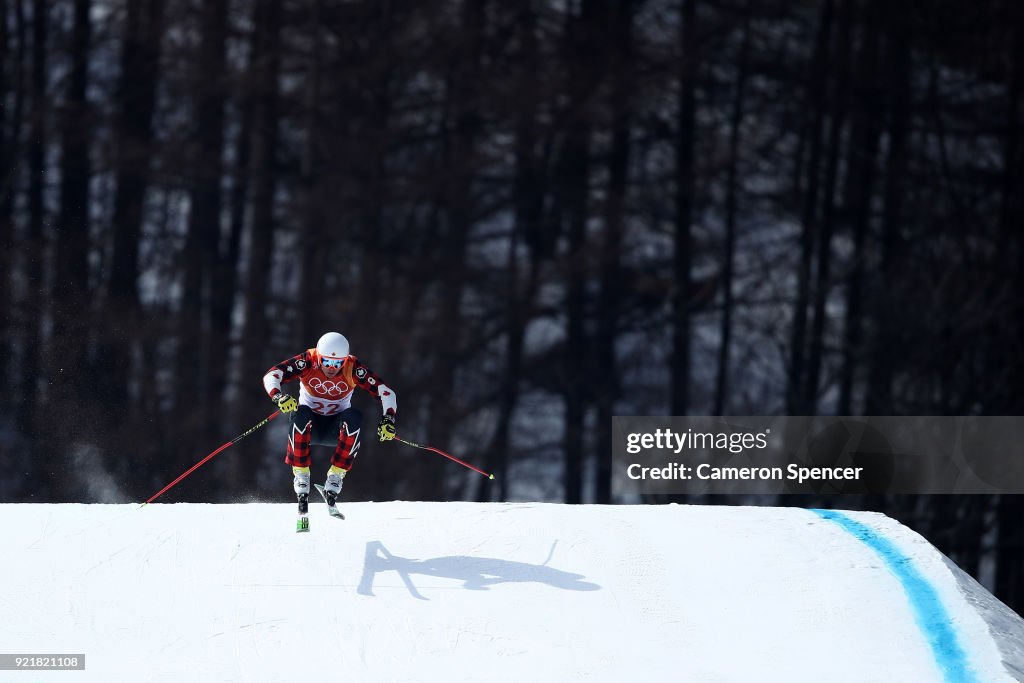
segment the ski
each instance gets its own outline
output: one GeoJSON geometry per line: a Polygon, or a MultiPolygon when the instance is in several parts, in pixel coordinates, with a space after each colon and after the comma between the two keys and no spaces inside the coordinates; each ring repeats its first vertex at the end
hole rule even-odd
{"type": "Polygon", "coordinates": [[[298,517],[296,523],[296,533],[309,532],[308,503],[308,494],[303,493],[298,495],[298,517]]]}
{"type": "Polygon", "coordinates": [[[343,520],[345,519],[344,515],[337,508],[332,502],[328,500],[323,484],[315,484],[316,488],[327,505],[329,514],[333,517],[343,520]]]}

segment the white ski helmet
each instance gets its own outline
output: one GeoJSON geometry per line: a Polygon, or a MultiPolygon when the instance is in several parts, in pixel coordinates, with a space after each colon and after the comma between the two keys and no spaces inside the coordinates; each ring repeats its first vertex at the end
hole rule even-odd
{"type": "Polygon", "coordinates": [[[349,341],[342,335],[335,332],[328,332],[321,337],[317,343],[316,349],[321,358],[342,359],[349,355],[349,341]]]}

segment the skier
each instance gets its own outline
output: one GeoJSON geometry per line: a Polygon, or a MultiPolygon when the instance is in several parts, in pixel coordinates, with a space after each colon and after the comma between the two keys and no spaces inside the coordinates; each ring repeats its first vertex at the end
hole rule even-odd
{"type": "Polygon", "coordinates": [[[297,531],[308,530],[308,501],[310,478],[310,445],[335,446],[324,487],[318,487],[332,515],[341,517],[335,506],[344,478],[352,466],[358,450],[362,416],[360,411],[350,404],[356,385],[381,400],[382,412],[377,431],[380,441],[392,440],[396,434],[397,401],[394,391],[384,384],[376,374],[351,355],[348,339],[336,332],[328,332],[319,339],[316,346],[273,366],[263,377],[264,388],[282,413],[294,413],[284,461],[292,467],[294,490],[298,498],[299,519],[297,531]],[[281,390],[281,384],[299,378],[300,384],[298,400],[281,390]]]}

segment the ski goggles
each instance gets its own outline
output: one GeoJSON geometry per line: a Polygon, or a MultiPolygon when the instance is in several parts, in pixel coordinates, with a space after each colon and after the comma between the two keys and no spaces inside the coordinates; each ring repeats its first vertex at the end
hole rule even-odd
{"type": "Polygon", "coordinates": [[[344,362],[344,358],[322,358],[321,363],[323,367],[332,368],[341,368],[344,362]]]}

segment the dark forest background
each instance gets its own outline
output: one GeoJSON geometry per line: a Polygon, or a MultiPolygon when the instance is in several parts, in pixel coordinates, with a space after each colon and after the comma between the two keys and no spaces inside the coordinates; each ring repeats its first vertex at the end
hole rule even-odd
{"type": "MultiPolygon", "coordinates": [[[[609,502],[612,414],[1023,414],[1024,410],[1024,252],[1022,222],[1024,3],[1008,0],[914,2],[737,0],[0,0],[0,304],[3,308],[0,501],[142,501],[216,447],[274,411],[260,384],[263,371],[334,329],[398,392],[400,435],[442,447],[497,474],[492,483],[439,457],[396,444],[365,443],[344,495],[349,500],[397,498],[609,502]]],[[[1015,496],[843,497],[754,501],[882,510],[917,529],[1019,611],[1024,607],[1024,500],[1015,496]]],[[[231,448],[165,496],[164,501],[291,500],[282,419],[231,448]]],[[[374,423],[378,408],[365,395],[355,400],[374,423]]]]}

